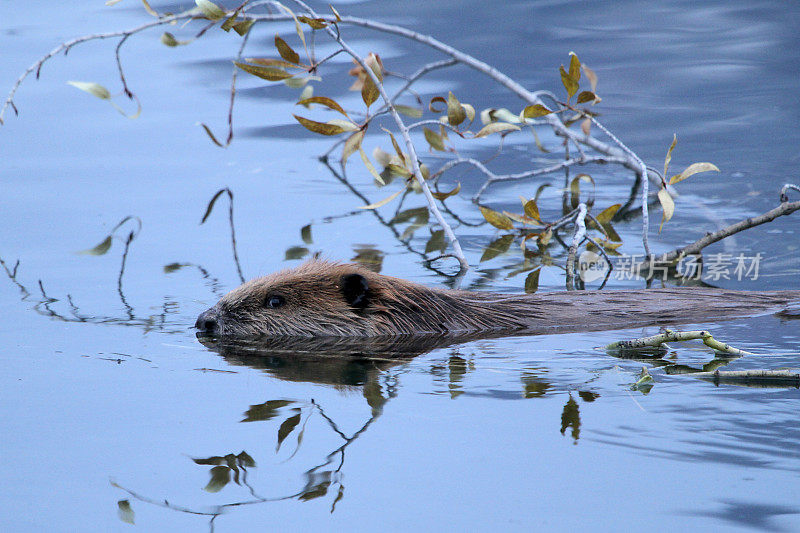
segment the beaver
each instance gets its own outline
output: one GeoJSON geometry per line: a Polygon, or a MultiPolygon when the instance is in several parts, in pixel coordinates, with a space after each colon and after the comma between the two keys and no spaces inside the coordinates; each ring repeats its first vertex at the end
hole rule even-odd
{"type": "Polygon", "coordinates": [[[372,338],[379,337],[434,335],[485,336],[607,330],[645,326],[711,321],[779,312],[800,303],[800,290],[756,292],[684,287],[634,290],[580,291],[517,295],[430,288],[413,282],[372,272],[358,265],[314,259],[299,266],[249,281],[222,297],[216,305],[200,314],[196,322],[198,337],[242,337],[275,336],[372,338]]]}

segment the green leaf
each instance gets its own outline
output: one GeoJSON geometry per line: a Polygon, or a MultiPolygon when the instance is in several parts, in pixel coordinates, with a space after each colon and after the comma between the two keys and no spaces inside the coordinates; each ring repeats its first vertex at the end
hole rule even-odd
{"type": "Polygon", "coordinates": [[[644,394],[648,394],[655,384],[654,380],[645,367],[643,367],[639,379],[636,383],[631,386],[631,390],[642,392],[644,394]]]}
{"type": "Polygon", "coordinates": [[[577,82],[579,82],[581,74],[580,73],[580,69],[581,65],[577,55],[573,52],[570,52],[569,76],[577,82]]]}
{"type": "Polygon", "coordinates": [[[453,126],[457,126],[466,120],[466,112],[458,100],[451,91],[449,92],[447,102],[447,112],[448,122],[453,126]]]}
{"type": "Polygon", "coordinates": [[[175,38],[173,34],[169,32],[164,32],[160,39],[161,43],[169,47],[175,47],[186,44],[190,41],[179,41],[175,38]]]}
{"type": "Polygon", "coordinates": [[[446,147],[442,138],[439,134],[424,126],[423,130],[425,138],[433,150],[446,151],[446,147]]]}
{"type": "Polygon", "coordinates": [[[547,108],[543,105],[539,104],[534,105],[530,105],[525,107],[522,112],[520,118],[524,119],[531,118],[536,118],[548,115],[553,112],[547,108]]]}
{"type": "Polygon", "coordinates": [[[663,211],[662,220],[659,229],[659,234],[662,229],[664,224],[669,221],[672,217],[674,212],[674,201],[668,191],[663,187],[658,193],[658,198],[661,204],[663,211]]]}
{"type": "Polygon", "coordinates": [[[121,500],[117,502],[118,508],[118,515],[121,520],[126,523],[131,525],[135,525],[135,515],[133,510],[128,499],[125,500],[121,500]]]}
{"type": "Polygon", "coordinates": [[[301,238],[305,244],[312,244],[313,240],[312,239],[311,225],[309,224],[301,227],[301,238]]]}
{"type": "Polygon", "coordinates": [[[589,102],[593,102],[598,99],[596,95],[590,91],[583,91],[578,95],[577,102],[579,104],[589,102]]]}
{"type": "Polygon", "coordinates": [[[426,244],[425,249],[426,254],[436,251],[442,252],[446,249],[447,245],[445,238],[444,230],[436,230],[431,233],[431,237],[426,244]]]}
{"type": "Polygon", "coordinates": [[[310,252],[307,248],[299,246],[294,246],[287,249],[285,253],[285,260],[297,260],[301,259],[309,254],[310,252]]]}
{"type": "Polygon", "coordinates": [[[309,130],[313,132],[329,136],[338,135],[348,130],[339,125],[327,123],[322,123],[314,121],[295,115],[293,115],[298,122],[309,130]]]}
{"type": "Polygon", "coordinates": [[[277,49],[281,57],[286,61],[293,64],[299,64],[300,60],[299,55],[281,38],[276,33],[274,41],[276,49],[277,49]]]}
{"type": "Polygon", "coordinates": [[[87,255],[97,255],[95,256],[103,255],[108,252],[111,246],[112,242],[112,236],[108,235],[101,243],[90,249],[84,250],[77,253],[87,255]]]}
{"type": "Polygon", "coordinates": [[[338,112],[347,117],[348,116],[346,112],[337,102],[330,98],[322,96],[312,96],[298,101],[296,105],[302,105],[306,106],[309,104],[320,104],[325,106],[333,110],[338,112]]]}
{"type": "Polygon", "coordinates": [[[507,252],[513,242],[514,238],[514,234],[506,234],[492,241],[485,249],[480,259],[480,262],[485,262],[507,252]]]}
{"type": "Polygon", "coordinates": [[[292,74],[277,68],[253,65],[239,62],[234,62],[236,66],[248,73],[263,79],[270,81],[280,81],[292,77],[292,74]]]}
{"type": "Polygon", "coordinates": [[[461,188],[460,181],[451,191],[447,192],[431,192],[432,196],[437,199],[441,201],[446,199],[449,197],[456,195],[460,192],[461,188]]]}
{"type": "Polygon", "coordinates": [[[278,451],[282,443],[289,434],[296,428],[299,423],[301,419],[301,413],[297,413],[297,414],[288,418],[283,422],[279,428],[278,433],[278,438],[277,442],[276,453],[278,451]]]}
{"type": "Polygon", "coordinates": [[[714,164],[706,162],[702,162],[700,163],[695,163],[691,165],[678,175],[674,176],[670,179],[669,184],[677,183],[693,175],[698,173],[712,171],[719,172],[719,169],[714,164]]]}
{"type": "Polygon", "coordinates": [[[218,20],[222,19],[225,15],[225,11],[218,6],[212,2],[208,0],[195,0],[196,5],[207,18],[211,20],[218,20]]]}
{"type": "Polygon", "coordinates": [[[370,106],[376,101],[380,94],[378,89],[372,79],[369,75],[365,74],[361,90],[362,99],[368,108],[370,106]]]}
{"type": "Polygon", "coordinates": [[[278,414],[280,409],[294,403],[293,401],[285,400],[271,400],[261,404],[253,405],[245,412],[245,418],[240,421],[243,422],[266,421],[273,418],[278,414]]]}
{"type": "Polygon", "coordinates": [[[530,200],[523,202],[523,208],[526,215],[527,216],[538,221],[542,223],[537,203],[535,198],[530,200]]]}
{"type": "Polygon", "coordinates": [[[506,230],[513,230],[513,223],[510,218],[503,214],[480,205],[480,210],[485,219],[493,226],[499,229],[506,230]]]}
{"type": "Polygon", "coordinates": [[[227,466],[216,466],[210,469],[211,478],[207,485],[204,488],[205,491],[212,493],[216,493],[222,490],[230,481],[230,475],[231,469],[227,466]]]}
{"type": "Polygon", "coordinates": [[[577,92],[579,86],[578,81],[573,78],[567,73],[562,65],[560,68],[561,81],[567,91],[569,99],[577,92]]]}
{"type": "Polygon", "coordinates": [[[234,32],[235,30],[238,35],[242,36],[246,35],[255,22],[255,20],[251,19],[244,19],[233,25],[234,32]]]}
{"type": "Polygon", "coordinates": [[[541,266],[535,270],[529,273],[525,280],[524,287],[525,293],[530,294],[537,292],[539,285],[539,281],[541,270],[541,266]]]}
{"type": "Polygon", "coordinates": [[[298,16],[297,20],[308,25],[313,29],[317,30],[325,28],[328,24],[328,22],[321,18],[311,18],[304,16],[298,16]]]}
{"type": "Polygon", "coordinates": [[[506,131],[516,131],[520,130],[520,127],[513,124],[508,123],[504,122],[493,122],[483,127],[479,132],[475,134],[475,138],[479,138],[487,136],[496,133],[506,131]]]}
{"type": "Polygon", "coordinates": [[[69,81],[67,83],[98,98],[105,100],[110,100],[111,96],[108,90],[104,86],[91,82],[69,81]]]}
{"type": "Polygon", "coordinates": [[[421,118],[424,112],[420,109],[415,107],[403,105],[394,105],[395,109],[400,113],[404,115],[408,116],[412,118],[421,118]]]}

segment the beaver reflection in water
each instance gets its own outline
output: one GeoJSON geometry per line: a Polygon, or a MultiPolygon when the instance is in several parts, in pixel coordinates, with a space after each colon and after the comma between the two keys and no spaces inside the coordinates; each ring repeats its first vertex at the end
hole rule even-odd
{"type": "Polygon", "coordinates": [[[800,302],[800,291],[749,292],[702,288],[665,288],[661,289],[549,293],[528,295],[507,295],[495,293],[436,289],[369,271],[357,265],[313,260],[293,269],[285,270],[247,282],[224,296],[217,304],[200,315],[195,323],[199,336],[230,337],[281,336],[320,337],[369,337],[411,335],[461,335],[496,336],[506,334],[534,334],[619,329],[643,326],[710,321],[778,312],[800,302]]]}

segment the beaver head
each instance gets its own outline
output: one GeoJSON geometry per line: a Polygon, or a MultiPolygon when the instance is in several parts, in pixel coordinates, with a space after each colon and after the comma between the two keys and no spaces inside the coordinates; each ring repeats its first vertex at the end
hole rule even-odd
{"type": "Polygon", "coordinates": [[[282,271],[249,281],[226,295],[214,306],[201,314],[196,321],[199,336],[232,337],[272,336],[339,337],[368,337],[419,334],[464,333],[497,329],[521,328],[522,324],[512,316],[492,311],[487,304],[487,298],[474,293],[433,289],[403,280],[371,272],[357,265],[312,260],[296,268],[282,271]]]}

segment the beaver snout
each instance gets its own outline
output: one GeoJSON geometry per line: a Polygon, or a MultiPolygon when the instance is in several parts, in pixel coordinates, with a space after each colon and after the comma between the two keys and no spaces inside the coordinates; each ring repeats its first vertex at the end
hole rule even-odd
{"type": "Polygon", "coordinates": [[[219,322],[218,315],[215,308],[210,308],[199,315],[195,324],[198,335],[203,336],[213,336],[219,334],[219,322]]]}

